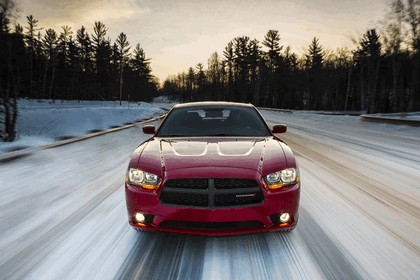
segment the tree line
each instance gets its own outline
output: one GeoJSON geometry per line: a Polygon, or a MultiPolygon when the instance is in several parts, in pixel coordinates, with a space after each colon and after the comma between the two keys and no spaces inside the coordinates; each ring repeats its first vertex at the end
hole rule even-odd
{"type": "Polygon", "coordinates": [[[57,99],[86,100],[125,100],[136,101],[141,100],[148,101],[157,95],[159,83],[152,73],[150,62],[141,46],[137,44],[132,48],[125,33],[120,33],[113,43],[107,35],[108,30],[104,23],[98,21],[94,23],[93,33],[89,34],[84,26],[74,32],[69,26],[62,26],[60,31],[40,27],[37,20],[31,15],[26,17],[27,21],[25,27],[18,24],[11,28],[10,19],[16,10],[15,2],[11,0],[0,0],[0,138],[6,141],[13,141],[15,137],[15,128],[17,116],[17,98],[44,99],[50,99],[52,103],[57,99]]]}
{"type": "Polygon", "coordinates": [[[386,20],[379,29],[369,29],[355,41],[357,46],[353,51],[343,47],[335,51],[330,51],[323,48],[319,38],[313,38],[304,54],[300,56],[291,51],[291,47],[282,45],[279,30],[269,30],[261,42],[246,36],[236,37],[228,43],[222,54],[214,52],[208,60],[207,70],[201,62],[183,72],[169,77],[163,83],[162,93],[184,101],[209,100],[220,100],[248,102],[261,106],[293,109],[363,111],[370,113],[420,110],[419,76],[420,34],[420,0],[393,0],[386,15],[386,20]]]}

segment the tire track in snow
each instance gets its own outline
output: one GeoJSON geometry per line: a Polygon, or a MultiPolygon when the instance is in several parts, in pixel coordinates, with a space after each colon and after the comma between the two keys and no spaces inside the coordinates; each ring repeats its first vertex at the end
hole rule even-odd
{"type": "Polygon", "coordinates": [[[83,222],[83,218],[95,208],[99,206],[105,199],[119,188],[121,187],[121,182],[119,180],[107,186],[103,190],[87,199],[77,210],[57,224],[50,228],[48,221],[33,230],[43,232],[37,239],[32,239],[29,234],[26,238],[30,243],[22,247],[17,244],[10,244],[5,250],[14,253],[12,257],[0,265],[0,270],[4,279],[21,279],[41,262],[46,256],[52,252],[57,245],[65,240],[65,238],[83,222]],[[17,254],[13,248],[18,248],[21,247],[21,249],[17,254]],[[21,263],[25,263],[24,267],[21,263]]]}
{"type": "Polygon", "coordinates": [[[136,242],[126,258],[124,263],[114,278],[121,279],[199,279],[202,274],[204,249],[205,247],[206,238],[202,237],[192,237],[173,234],[146,232],[138,232],[136,242]]]}
{"type": "MultiPolygon", "coordinates": [[[[415,270],[411,265],[419,259],[414,249],[412,260],[407,260],[402,242],[396,238],[394,255],[376,255],[383,263],[372,259],[375,253],[384,253],[383,248],[364,247],[365,252],[354,253],[344,240],[356,241],[355,232],[364,237],[388,236],[388,228],[369,224],[368,218],[347,228],[340,229],[343,236],[334,235],[331,229],[322,225],[324,218],[322,210],[336,210],[339,214],[329,216],[338,219],[326,221],[334,228],[346,224],[346,218],[355,212],[355,218],[367,216],[377,219],[372,205],[358,205],[357,199],[374,200],[381,195],[354,189],[352,181],[361,174],[351,175],[354,170],[336,167],[326,153],[313,153],[306,136],[290,134],[291,146],[296,148],[296,152],[306,156],[301,162],[303,180],[300,222],[298,226],[292,233],[268,233],[223,237],[202,237],[157,233],[137,233],[128,226],[122,188],[124,171],[130,150],[143,139],[136,129],[101,136],[97,138],[72,144],[67,147],[41,151],[22,160],[28,162],[44,155],[51,163],[25,165],[25,174],[15,177],[7,171],[2,172],[2,180],[19,185],[27,182],[27,175],[42,174],[28,190],[42,186],[45,180],[51,189],[44,189],[45,195],[60,196],[60,191],[50,182],[56,179],[52,172],[57,165],[62,168],[68,164],[75,167],[66,169],[66,179],[81,182],[81,186],[73,189],[74,195],[69,197],[69,210],[62,223],[51,225],[50,215],[40,214],[41,226],[35,227],[24,236],[17,236],[13,244],[7,244],[6,236],[0,243],[0,272],[3,279],[205,279],[331,279],[392,278],[396,275],[407,278],[413,277],[415,270]],[[321,193],[325,189],[333,187],[330,177],[322,177],[329,172],[342,177],[339,182],[360,193],[358,197],[350,197],[344,188],[338,192],[331,190],[321,193]],[[367,236],[365,227],[373,228],[378,231],[367,236]],[[310,186],[316,182],[324,187],[318,195],[316,186],[310,186]],[[336,197],[347,204],[336,206],[336,197]],[[384,263],[388,265],[379,268],[374,265],[384,263]],[[380,269],[386,273],[391,270],[391,274],[379,274],[380,269]],[[340,207],[351,210],[342,213],[340,207]],[[110,177],[102,175],[114,172],[110,177]],[[92,176],[99,179],[92,182],[92,176]]],[[[13,214],[13,220],[19,224],[25,217],[25,211],[13,212],[13,203],[4,202],[2,210],[13,214]]],[[[382,205],[391,205],[394,210],[414,214],[415,208],[404,208],[404,203],[389,201],[382,205]]],[[[51,205],[35,204],[31,210],[40,213],[54,210],[51,205]]],[[[11,186],[7,190],[11,192],[9,197],[16,200],[17,205],[24,194],[11,186]]],[[[20,168],[19,160],[1,166],[20,168]]],[[[331,153],[327,139],[324,143],[318,143],[331,153]]],[[[16,225],[9,234],[20,235],[16,225]]],[[[403,234],[391,228],[397,236],[403,234]]],[[[36,193],[41,198],[43,193],[36,193]]],[[[289,139],[287,133],[284,138],[289,139]]]]}
{"type": "MultiPolygon", "coordinates": [[[[298,137],[294,134],[289,134],[289,136],[284,137],[291,146],[296,154],[315,162],[322,168],[326,168],[332,173],[340,174],[341,178],[351,182],[363,182],[363,188],[354,183],[348,185],[365,195],[392,207],[397,211],[403,211],[414,218],[416,224],[420,225],[420,207],[400,198],[393,193],[388,191],[380,182],[372,182],[372,178],[362,173],[354,172],[354,168],[351,173],[349,168],[335,159],[327,156],[333,154],[337,150],[335,146],[324,144],[321,146],[317,145],[317,149],[315,149],[304,140],[298,137]]],[[[330,186],[330,190],[338,194],[350,203],[356,208],[362,209],[364,213],[391,233],[397,238],[414,250],[415,253],[420,253],[420,247],[416,242],[404,236],[403,232],[398,232],[388,225],[385,221],[384,217],[381,219],[372,214],[364,208],[357,199],[353,199],[344,193],[340,188],[330,186]]]]}
{"type": "Polygon", "coordinates": [[[349,257],[344,255],[343,248],[341,248],[329,237],[313,218],[308,218],[309,214],[305,208],[301,207],[300,212],[305,218],[300,220],[300,226],[306,229],[299,231],[311,254],[313,259],[318,261],[314,262],[324,274],[326,279],[365,279],[359,272],[361,267],[355,268],[353,264],[349,261],[349,257]]]}

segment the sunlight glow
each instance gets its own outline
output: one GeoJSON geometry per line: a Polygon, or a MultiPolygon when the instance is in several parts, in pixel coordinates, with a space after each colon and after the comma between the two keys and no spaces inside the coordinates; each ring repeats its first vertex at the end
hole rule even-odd
{"type": "Polygon", "coordinates": [[[335,1],[327,0],[313,1],[309,0],[295,1],[260,1],[254,0],[240,1],[216,1],[210,0],[198,1],[110,0],[80,1],[73,0],[65,1],[46,0],[40,1],[22,0],[19,6],[21,13],[18,22],[25,26],[26,16],[32,14],[39,22],[39,26],[45,29],[53,28],[58,32],[64,24],[71,26],[74,33],[83,25],[89,33],[93,32],[94,21],[102,21],[108,29],[107,37],[114,41],[120,32],[125,32],[132,47],[140,42],[146,53],[147,57],[151,58],[153,73],[162,81],[169,75],[185,71],[190,67],[194,67],[200,62],[207,66],[207,61],[213,51],[221,54],[229,41],[239,36],[245,36],[262,41],[267,31],[271,29],[279,30],[282,44],[286,47],[290,45],[293,51],[299,54],[304,53],[313,37],[318,37],[322,46],[328,49],[335,49],[339,47],[353,47],[352,34],[359,34],[376,24],[382,18],[386,3],[380,0],[356,1],[335,1]]]}

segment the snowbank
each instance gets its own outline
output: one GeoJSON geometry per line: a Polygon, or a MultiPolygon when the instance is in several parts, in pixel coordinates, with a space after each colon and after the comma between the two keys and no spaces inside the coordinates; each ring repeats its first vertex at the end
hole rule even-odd
{"type": "Polygon", "coordinates": [[[0,142],[0,153],[4,153],[25,148],[43,145],[65,138],[76,136],[80,136],[93,131],[100,130],[104,130],[109,128],[158,116],[164,113],[168,106],[167,104],[138,102],[134,103],[123,102],[120,106],[118,101],[65,101],[57,100],[54,104],[48,100],[20,100],[18,104],[19,110],[19,116],[17,122],[17,140],[12,143],[6,143],[0,142]]]}

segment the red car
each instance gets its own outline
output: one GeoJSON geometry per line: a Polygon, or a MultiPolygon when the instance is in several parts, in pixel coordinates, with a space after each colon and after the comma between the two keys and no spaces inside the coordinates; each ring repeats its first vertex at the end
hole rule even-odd
{"type": "Polygon", "coordinates": [[[299,170],[294,156],[290,148],[274,134],[286,132],[286,125],[274,125],[271,130],[257,109],[250,104],[223,102],[197,102],[177,105],[169,112],[156,132],[154,125],[143,126],[143,133],[154,134],[150,139],[139,145],[131,157],[127,171],[125,187],[129,224],[139,230],[171,232],[206,235],[222,235],[281,230],[285,231],[292,230],[297,225],[300,190],[299,170]]]}

